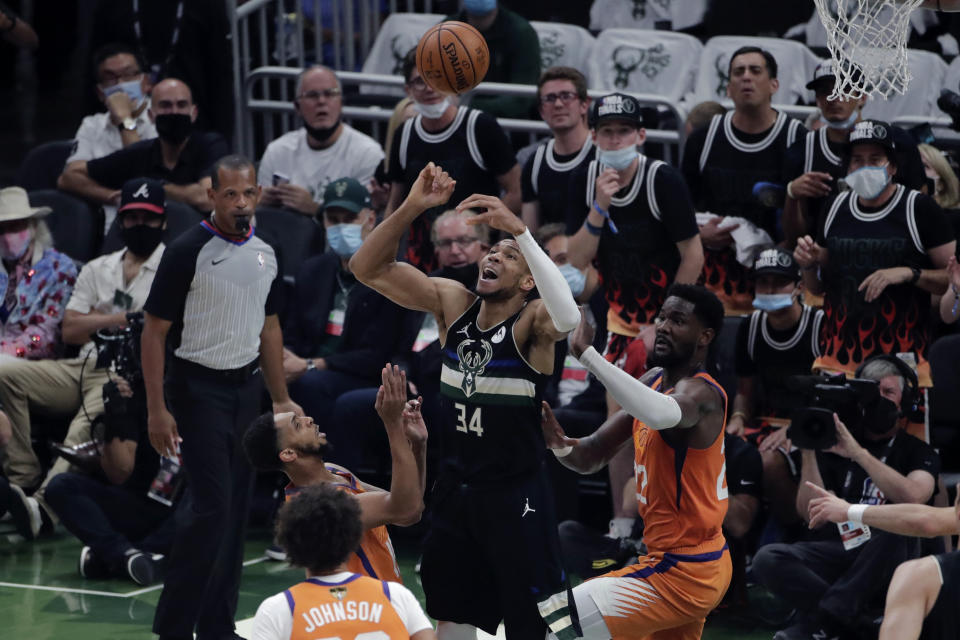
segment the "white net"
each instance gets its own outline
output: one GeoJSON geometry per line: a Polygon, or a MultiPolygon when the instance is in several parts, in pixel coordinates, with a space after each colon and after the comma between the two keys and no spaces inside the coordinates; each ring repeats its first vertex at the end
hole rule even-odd
{"type": "Polygon", "coordinates": [[[837,75],[831,99],[856,99],[866,95],[888,97],[893,94],[904,94],[911,78],[908,64],[906,43],[910,32],[910,13],[920,5],[923,0],[815,0],[817,11],[827,33],[828,45],[837,75]]]}

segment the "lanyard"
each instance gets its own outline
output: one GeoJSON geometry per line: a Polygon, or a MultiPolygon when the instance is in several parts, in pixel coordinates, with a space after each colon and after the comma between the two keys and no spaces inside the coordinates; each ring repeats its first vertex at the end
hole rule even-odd
{"type": "MultiPolygon", "coordinates": [[[[175,49],[179,39],[183,13],[184,9],[184,0],[179,0],[176,11],[176,19],[167,56],[162,65],[154,64],[150,64],[151,72],[151,78],[153,82],[157,82],[160,78],[161,73],[166,70],[173,57],[175,49]]],[[[133,28],[144,60],[147,61],[146,49],[143,45],[142,35],[140,21],[140,13],[139,8],[140,0],[132,0],[134,19],[133,28]]]]}
{"type": "MultiPolygon", "coordinates": [[[[862,498],[863,490],[861,486],[860,495],[856,496],[856,501],[854,501],[854,497],[849,495],[849,491],[853,476],[853,472],[856,465],[853,461],[848,461],[848,470],[844,482],[842,492],[843,498],[852,504],[858,504],[862,498]]],[[[895,434],[885,446],[882,452],[882,455],[878,457],[879,461],[884,464],[891,451],[897,436],[895,434]]]]}

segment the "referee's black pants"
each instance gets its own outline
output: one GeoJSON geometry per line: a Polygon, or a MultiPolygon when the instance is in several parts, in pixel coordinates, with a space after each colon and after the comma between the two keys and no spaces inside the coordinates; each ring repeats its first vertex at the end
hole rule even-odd
{"type": "Polygon", "coordinates": [[[177,365],[176,360],[165,386],[167,401],[182,439],[181,450],[189,487],[186,498],[192,502],[177,511],[176,531],[163,590],[156,611],[153,629],[161,638],[190,639],[195,628],[198,640],[221,640],[234,637],[234,622],[243,558],[244,536],[254,475],[242,448],[242,434],[259,413],[262,390],[262,378],[258,370],[245,380],[222,378],[177,365]]]}

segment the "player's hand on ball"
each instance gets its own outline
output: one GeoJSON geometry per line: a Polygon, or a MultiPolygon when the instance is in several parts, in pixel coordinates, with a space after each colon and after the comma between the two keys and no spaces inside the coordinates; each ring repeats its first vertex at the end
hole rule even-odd
{"type": "Polygon", "coordinates": [[[465,221],[468,225],[486,224],[491,227],[511,234],[515,236],[522,234],[527,228],[519,217],[504,204],[498,197],[479,194],[473,194],[461,202],[456,208],[458,212],[468,209],[486,209],[486,211],[470,218],[465,221]]]}
{"type": "Polygon", "coordinates": [[[542,401],[541,406],[542,410],[541,421],[541,425],[546,445],[548,449],[559,450],[567,449],[568,454],[570,449],[579,442],[577,439],[567,437],[561,426],[554,415],[550,406],[547,402],[542,401]]]}
{"type": "Polygon", "coordinates": [[[456,183],[442,168],[430,162],[421,172],[418,178],[413,185],[407,197],[408,202],[422,211],[446,204],[455,189],[456,183]]]}
{"type": "Polygon", "coordinates": [[[592,345],[595,333],[594,327],[588,321],[582,307],[581,308],[581,318],[579,324],[569,337],[570,349],[574,356],[579,358],[585,350],[592,345]]]}

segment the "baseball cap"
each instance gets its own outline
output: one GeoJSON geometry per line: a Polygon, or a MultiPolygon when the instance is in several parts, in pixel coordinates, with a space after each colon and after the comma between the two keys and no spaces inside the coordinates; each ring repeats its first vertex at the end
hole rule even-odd
{"type": "Polygon", "coordinates": [[[122,188],[120,206],[117,213],[133,210],[142,210],[158,214],[165,214],[165,194],[162,180],[141,177],[131,179],[124,183],[122,188]]]}
{"type": "Polygon", "coordinates": [[[815,68],[813,78],[805,85],[807,90],[813,90],[822,81],[826,79],[835,80],[836,74],[833,61],[829,60],[820,63],[815,68]]]}
{"type": "Polygon", "coordinates": [[[330,182],[323,191],[323,210],[330,208],[342,208],[357,214],[363,209],[371,207],[371,198],[368,190],[356,179],[349,177],[344,177],[330,182]]]}
{"type": "Polygon", "coordinates": [[[863,120],[856,123],[849,135],[847,147],[848,152],[857,144],[877,144],[881,146],[891,153],[896,150],[892,129],[890,124],[886,122],[878,120],[863,120]]]}
{"type": "Polygon", "coordinates": [[[643,127],[643,119],[639,102],[630,95],[619,93],[614,93],[602,97],[593,102],[590,115],[590,123],[593,128],[597,128],[600,124],[610,121],[624,121],[638,128],[643,127]]]}
{"type": "Polygon", "coordinates": [[[778,247],[775,247],[764,250],[758,255],[754,264],[754,275],[758,276],[766,274],[783,276],[796,281],[800,279],[800,271],[798,266],[790,252],[778,247]]]}

